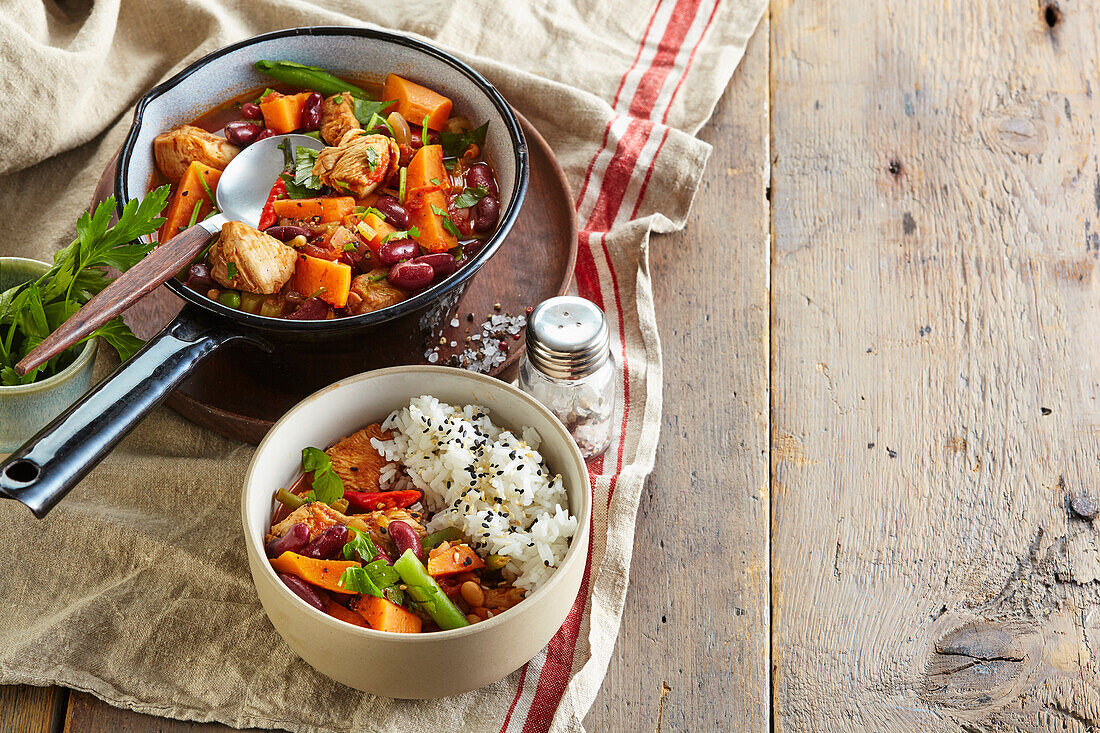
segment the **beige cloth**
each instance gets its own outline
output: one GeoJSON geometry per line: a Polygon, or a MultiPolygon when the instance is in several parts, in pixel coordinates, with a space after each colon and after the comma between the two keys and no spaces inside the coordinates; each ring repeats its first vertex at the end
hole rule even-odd
{"type": "Polygon", "coordinates": [[[593,546],[582,596],[562,631],[531,664],[490,688],[428,703],[382,699],[356,692],[321,677],[290,652],[263,615],[250,580],[240,536],[238,489],[252,449],[199,428],[164,408],[155,412],[42,522],[14,503],[0,505],[0,546],[8,548],[5,572],[0,575],[0,683],[62,684],[92,693],[115,705],[176,718],[298,730],[470,730],[533,731],[578,729],[602,682],[616,638],[628,580],[636,510],[644,478],[651,469],[660,425],[661,361],[647,262],[650,232],[682,228],[710,148],[693,137],[719,100],[766,0],[551,0],[520,2],[434,0],[400,3],[179,0],[73,0],[56,3],[16,0],[0,12],[0,83],[0,219],[10,223],[0,253],[46,258],[68,241],[100,174],[130,126],[134,101],[147,89],[202,55],[235,40],[276,28],[315,24],[375,24],[417,34],[451,50],[481,70],[551,143],[573,184],[582,231],[577,270],[577,290],[604,306],[612,327],[623,416],[610,452],[592,467],[594,499],[593,546]]]}

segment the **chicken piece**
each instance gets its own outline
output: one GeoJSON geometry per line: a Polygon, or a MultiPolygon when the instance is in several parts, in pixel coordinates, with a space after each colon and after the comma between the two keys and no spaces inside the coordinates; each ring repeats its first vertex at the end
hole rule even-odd
{"type": "Polygon", "coordinates": [[[326,451],[330,459],[333,470],[343,482],[345,489],[368,492],[376,492],[382,490],[379,483],[380,469],[389,462],[371,445],[371,439],[389,440],[392,436],[389,431],[383,431],[378,423],[374,423],[356,432],[341,439],[326,451]]]}
{"type": "Polygon", "coordinates": [[[369,274],[363,274],[353,279],[350,290],[347,305],[350,312],[357,315],[381,309],[402,301],[406,298],[405,293],[384,280],[373,282],[369,274]]]}
{"type": "Polygon", "coordinates": [[[313,501],[294,510],[283,520],[270,528],[264,542],[269,542],[284,535],[295,523],[304,522],[309,528],[311,542],[331,527],[337,524],[346,524],[348,518],[320,501],[313,501]]]}
{"type": "Polygon", "coordinates": [[[397,171],[399,155],[397,144],[389,137],[379,134],[366,134],[359,130],[350,130],[344,135],[338,146],[325,148],[319,152],[312,172],[323,183],[342,193],[349,193],[360,198],[368,194],[391,177],[397,171]]]}
{"type": "Polygon", "coordinates": [[[505,610],[514,606],[524,599],[526,592],[524,589],[509,586],[505,587],[489,588],[484,591],[485,600],[482,607],[498,612],[505,610]]]}
{"type": "Polygon", "coordinates": [[[386,551],[393,558],[397,558],[396,547],[386,530],[389,523],[395,521],[402,521],[409,525],[417,536],[422,539],[428,534],[420,521],[422,517],[420,513],[408,509],[394,508],[351,516],[362,520],[367,524],[369,536],[376,546],[386,551]]]}
{"type": "Polygon", "coordinates": [[[221,171],[240,150],[224,138],[192,125],[184,125],[158,136],[154,139],[154,153],[158,169],[172,182],[178,182],[192,161],[196,161],[221,171]]]}
{"type": "Polygon", "coordinates": [[[294,273],[297,254],[295,250],[277,239],[241,222],[228,222],[222,227],[220,239],[210,248],[211,275],[220,285],[257,294],[272,294],[278,292],[294,273]],[[231,274],[229,265],[233,265],[231,274]]]}
{"type": "Polygon", "coordinates": [[[349,130],[361,130],[361,126],[354,114],[354,104],[353,97],[347,93],[341,93],[331,96],[323,101],[321,116],[320,136],[329,146],[337,146],[349,130]]]}

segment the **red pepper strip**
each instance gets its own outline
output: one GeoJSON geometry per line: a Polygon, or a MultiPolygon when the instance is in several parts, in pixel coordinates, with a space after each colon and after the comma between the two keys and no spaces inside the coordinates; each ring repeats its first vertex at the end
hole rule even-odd
{"type": "Polygon", "coordinates": [[[280,176],[273,186],[262,211],[258,227],[261,231],[275,225],[277,221],[277,217],[274,210],[273,203],[276,199],[283,197],[286,193],[286,188],[285,183],[280,176]]]}
{"type": "Polygon", "coordinates": [[[423,494],[417,490],[407,490],[376,492],[363,492],[345,489],[344,497],[349,503],[349,507],[362,511],[368,512],[386,509],[401,508],[406,508],[420,501],[423,494]]]}

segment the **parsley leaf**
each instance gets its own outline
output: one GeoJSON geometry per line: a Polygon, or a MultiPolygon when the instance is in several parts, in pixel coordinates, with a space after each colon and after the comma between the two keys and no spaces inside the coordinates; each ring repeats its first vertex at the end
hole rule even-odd
{"type": "Polygon", "coordinates": [[[380,155],[377,149],[371,146],[365,148],[364,152],[370,171],[373,173],[380,161],[380,155]]]}
{"type": "Polygon", "coordinates": [[[474,188],[465,188],[462,193],[455,197],[453,201],[454,208],[468,208],[473,206],[488,194],[488,190],[482,186],[478,186],[474,188]]]}
{"type": "MultiPolygon", "coordinates": [[[[53,265],[36,280],[15,286],[0,293],[0,385],[26,384],[53,375],[70,364],[75,351],[69,350],[26,375],[20,376],[14,372],[14,365],[111,281],[101,268],[110,267],[125,271],[142,259],[152,248],[153,242],[140,239],[158,230],[165,220],[159,215],[166,204],[170,189],[163,185],[140,200],[131,200],[124,206],[116,224],[111,227],[111,219],[116,207],[115,197],[110,196],[91,212],[86,212],[77,220],[77,238],[55,254],[53,265]]],[[[117,317],[81,341],[101,335],[118,351],[122,359],[128,359],[142,344],[117,317]]]]}
{"type": "Polygon", "coordinates": [[[440,186],[441,182],[439,178],[434,177],[428,180],[434,185],[439,186],[440,186]]]}
{"type": "Polygon", "coordinates": [[[444,229],[456,237],[461,237],[461,234],[449,216],[447,211],[442,209],[434,204],[430,204],[432,212],[436,215],[442,217],[442,224],[444,229]]]}
{"type": "Polygon", "coordinates": [[[364,568],[352,566],[345,569],[338,580],[338,584],[346,589],[362,595],[368,595],[378,597],[382,597],[382,591],[374,584],[369,575],[364,568]]]}
{"type": "Polygon", "coordinates": [[[357,120],[368,129],[372,115],[378,115],[391,105],[394,104],[394,101],[373,101],[356,98],[353,101],[354,108],[353,113],[357,120]]]}
{"type": "Polygon", "coordinates": [[[460,157],[471,143],[483,147],[487,132],[488,121],[479,127],[472,130],[455,133],[444,130],[440,133],[442,146],[445,156],[452,157],[460,157]]]}
{"type": "Polygon", "coordinates": [[[304,471],[312,471],[312,490],[305,495],[308,499],[330,504],[343,497],[344,490],[343,481],[334,473],[329,457],[322,451],[314,447],[307,447],[302,450],[302,467],[304,471]]]}
{"type": "Polygon", "coordinates": [[[384,237],[381,244],[385,244],[391,240],[397,240],[411,237],[416,238],[420,237],[420,231],[417,227],[413,226],[408,229],[391,232],[384,237]]]}
{"type": "Polygon", "coordinates": [[[356,560],[366,563],[372,562],[378,554],[378,550],[368,535],[363,532],[356,531],[354,538],[346,543],[343,548],[343,555],[346,560],[356,560]]]}
{"type": "Polygon", "coordinates": [[[227,262],[227,276],[230,281],[237,279],[238,271],[237,265],[233,262],[227,262]]]}
{"type": "Polygon", "coordinates": [[[344,252],[357,252],[358,248],[355,242],[351,241],[343,243],[342,250],[344,252]]]}
{"type": "Polygon", "coordinates": [[[428,124],[430,115],[425,115],[422,122],[421,133],[421,141],[423,147],[427,147],[430,143],[429,128],[428,124]]]}
{"type": "Polygon", "coordinates": [[[295,149],[295,166],[294,183],[316,191],[323,187],[320,179],[314,175],[313,170],[319,151],[298,145],[295,149]]]}

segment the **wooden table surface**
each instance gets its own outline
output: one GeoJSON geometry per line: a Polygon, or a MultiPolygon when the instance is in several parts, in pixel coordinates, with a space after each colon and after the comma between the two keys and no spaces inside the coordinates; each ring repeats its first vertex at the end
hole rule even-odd
{"type": "MultiPolygon", "coordinates": [[[[703,137],[715,146],[688,230],[652,241],[652,271],[665,357],[665,419],[657,463],[641,503],[631,581],[621,632],[602,691],[586,721],[590,730],[901,731],[1088,731],[1100,723],[1100,532],[1091,519],[1100,503],[1100,277],[1100,170],[1096,137],[1099,10],[1082,2],[922,0],[907,3],[774,0],[703,137]]],[[[86,695],[58,689],[0,688],[0,731],[217,730],[115,710],[86,695]]]]}

